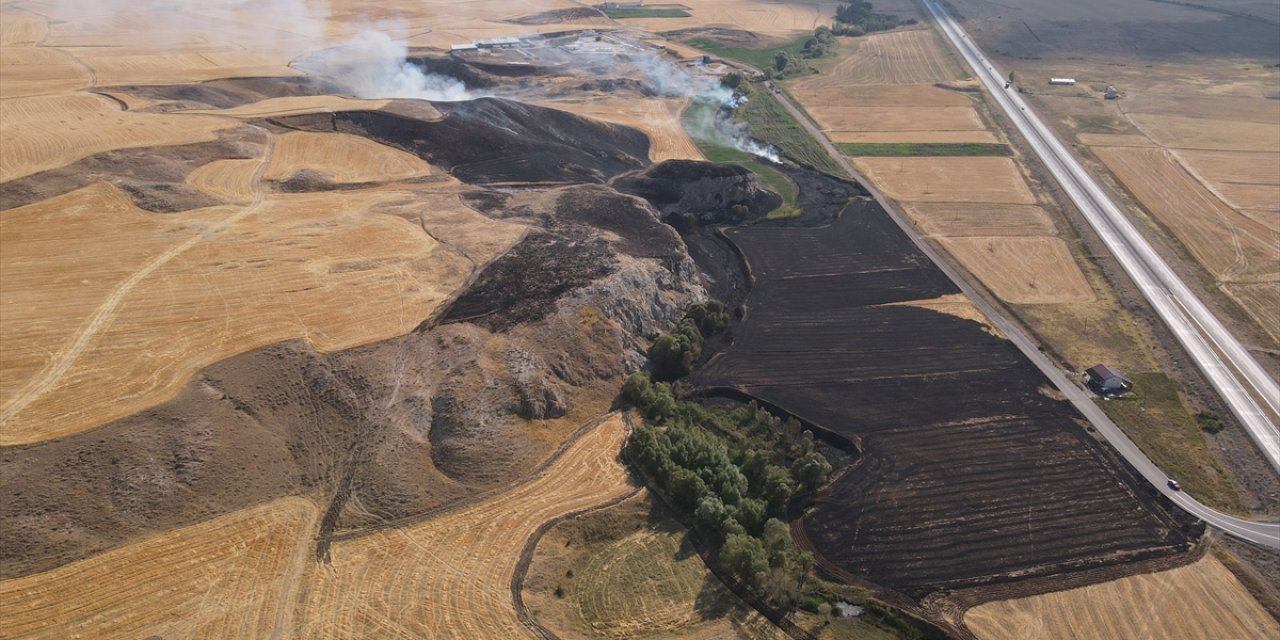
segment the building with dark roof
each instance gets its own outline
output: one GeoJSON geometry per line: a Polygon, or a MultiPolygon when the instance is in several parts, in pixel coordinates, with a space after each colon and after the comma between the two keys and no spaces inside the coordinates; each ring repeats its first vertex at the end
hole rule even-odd
{"type": "Polygon", "coordinates": [[[1132,383],[1120,374],[1104,364],[1099,364],[1085,371],[1084,380],[1092,391],[1101,396],[1108,396],[1117,395],[1129,392],[1132,388],[1132,383]]]}

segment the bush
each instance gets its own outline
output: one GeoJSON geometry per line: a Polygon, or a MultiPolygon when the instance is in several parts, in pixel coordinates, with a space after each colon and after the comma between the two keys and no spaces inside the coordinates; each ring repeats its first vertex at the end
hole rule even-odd
{"type": "Polygon", "coordinates": [[[1202,411],[1195,414],[1195,419],[1202,430],[1207,433],[1216,434],[1225,429],[1227,425],[1218,413],[1211,411],[1202,411]]]}

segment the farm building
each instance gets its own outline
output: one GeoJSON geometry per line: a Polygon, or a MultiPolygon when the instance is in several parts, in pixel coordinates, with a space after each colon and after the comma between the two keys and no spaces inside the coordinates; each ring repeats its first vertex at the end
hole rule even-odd
{"type": "Polygon", "coordinates": [[[1104,98],[1109,100],[1113,100],[1118,98],[1118,91],[1114,85],[1108,85],[1105,91],[1104,98]]]}
{"type": "Polygon", "coordinates": [[[1101,396],[1119,395],[1131,391],[1132,383],[1121,375],[1104,364],[1099,364],[1085,371],[1084,379],[1088,386],[1096,393],[1101,396]]]}
{"type": "Polygon", "coordinates": [[[1074,85],[1076,82],[1074,78],[1050,78],[1049,84],[1054,85],[1074,85]]]}

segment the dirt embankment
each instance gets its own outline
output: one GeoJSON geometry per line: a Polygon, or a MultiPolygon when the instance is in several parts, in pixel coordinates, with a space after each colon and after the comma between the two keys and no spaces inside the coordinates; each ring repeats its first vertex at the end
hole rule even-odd
{"type": "Polygon", "coordinates": [[[525,188],[503,192],[473,190],[467,199],[484,214],[528,224],[528,233],[509,251],[478,269],[453,302],[409,335],[327,354],[296,340],[250,351],[208,367],[171,401],[101,427],[58,440],[0,449],[0,561],[6,578],[26,575],[115,548],[146,535],[188,525],[285,496],[302,495],[319,500],[323,514],[319,557],[326,558],[328,536],[435,509],[500,485],[532,469],[573,429],[612,397],[623,374],[641,365],[649,339],[675,322],[688,301],[704,296],[700,276],[681,239],[648,202],[597,183],[542,189],[541,180],[601,182],[617,172],[644,166],[648,142],[635,131],[498,100],[486,100],[470,106],[455,105],[440,123],[411,122],[401,115],[370,112],[324,116],[333,126],[433,158],[437,164],[479,183],[500,178],[525,188]],[[529,151],[528,162],[503,167],[497,150],[509,142],[529,151]],[[510,138],[492,133],[504,125],[521,132],[510,138]],[[479,138],[453,138],[462,129],[479,138]]]}

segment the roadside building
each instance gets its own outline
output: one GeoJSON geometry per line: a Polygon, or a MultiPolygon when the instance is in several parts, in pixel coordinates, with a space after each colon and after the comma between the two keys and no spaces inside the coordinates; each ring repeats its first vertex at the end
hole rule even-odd
{"type": "Polygon", "coordinates": [[[1129,392],[1132,388],[1132,383],[1127,379],[1104,364],[1099,364],[1085,371],[1084,379],[1089,388],[1099,395],[1104,396],[1120,395],[1129,392]]]}
{"type": "Polygon", "coordinates": [[[1114,85],[1108,85],[1105,91],[1104,98],[1108,100],[1113,100],[1118,98],[1118,91],[1114,85]]]}
{"type": "Polygon", "coordinates": [[[1061,85],[1069,86],[1077,84],[1075,78],[1066,78],[1057,77],[1049,79],[1049,84],[1054,85],[1061,85]]]}

